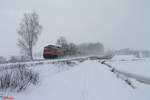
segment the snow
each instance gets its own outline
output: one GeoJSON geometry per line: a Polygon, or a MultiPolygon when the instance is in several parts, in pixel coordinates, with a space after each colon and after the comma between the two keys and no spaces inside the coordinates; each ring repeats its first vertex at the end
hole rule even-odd
{"type": "Polygon", "coordinates": [[[119,59],[117,60],[119,61],[113,61],[109,62],[112,66],[120,70],[134,74],[141,75],[142,76],[149,77],[150,79],[150,71],[149,73],[150,69],[150,59],[148,58],[144,58],[146,59],[142,58],[142,60],[137,58],[136,59],[138,60],[132,60],[136,58],[134,57],[132,57],[126,61],[121,61],[122,58],[123,60],[124,56],[118,56],[120,57],[116,57],[112,59],[115,60],[115,58],[121,58],[120,59],[120,62],[119,59]]]}
{"type": "Polygon", "coordinates": [[[117,78],[115,74],[110,71],[106,66],[101,64],[97,61],[94,61],[88,60],[84,62],[75,66],[76,67],[69,67],[69,69],[67,65],[57,67],[57,66],[51,64],[47,65],[43,65],[37,66],[33,69],[41,74],[40,75],[40,84],[37,86],[32,86],[24,92],[18,93],[10,93],[8,94],[12,96],[17,100],[149,100],[150,98],[149,94],[147,93],[150,93],[150,87],[146,85],[146,86],[140,83],[136,82],[135,81],[135,85],[137,85],[137,88],[135,89],[132,88],[123,81],[121,79],[117,78]]]}
{"type": "Polygon", "coordinates": [[[68,57],[64,58],[52,59],[37,59],[33,61],[20,62],[12,63],[8,63],[0,64],[0,68],[6,67],[4,68],[8,67],[6,68],[11,68],[13,66],[21,64],[25,64],[30,66],[34,66],[40,64],[50,64],[51,62],[51,64],[55,62],[61,62],[66,61],[70,61],[74,60],[75,61],[81,59],[86,59],[90,57],[91,56],[84,56],[80,57],[68,57]]]}
{"type": "MultiPolygon", "coordinates": [[[[117,55],[113,57],[112,60],[113,61],[122,61],[135,60],[140,60],[140,58],[138,58],[133,55],[117,55]]],[[[142,59],[142,58],[141,57],[141,59],[142,59]]]]}

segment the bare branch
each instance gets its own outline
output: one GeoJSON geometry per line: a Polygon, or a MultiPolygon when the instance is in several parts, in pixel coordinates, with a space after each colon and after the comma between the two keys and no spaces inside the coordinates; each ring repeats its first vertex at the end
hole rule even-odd
{"type": "Polygon", "coordinates": [[[21,49],[21,51],[22,51],[29,56],[32,61],[33,59],[33,52],[32,54],[33,50],[33,46],[35,46],[38,39],[38,37],[41,33],[42,27],[39,23],[38,14],[37,16],[36,12],[32,12],[34,13],[26,13],[24,14],[24,18],[23,18],[21,23],[20,24],[20,29],[18,31],[19,38],[18,41],[18,45],[21,49]]]}

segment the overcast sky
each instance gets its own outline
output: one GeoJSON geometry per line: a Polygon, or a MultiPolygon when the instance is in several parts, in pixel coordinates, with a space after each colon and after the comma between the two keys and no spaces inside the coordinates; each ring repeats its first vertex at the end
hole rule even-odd
{"type": "Polygon", "coordinates": [[[30,12],[35,11],[39,14],[40,22],[43,27],[43,30],[36,47],[36,50],[42,50],[43,46],[55,43],[56,39],[60,36],[65,36],[68,40],[76,43],[89,42],[99,42],[103,43],[106,48],[118,49],[122,48],[143,49],[150,49],[149,42],[150,44],[150,0],[0,0],[0,51],[0,55],[12,55],[19,54],[19,49],[16,44],[18,36],[16,31],[19,27],[19,24],[25,12],[30,12]]]}

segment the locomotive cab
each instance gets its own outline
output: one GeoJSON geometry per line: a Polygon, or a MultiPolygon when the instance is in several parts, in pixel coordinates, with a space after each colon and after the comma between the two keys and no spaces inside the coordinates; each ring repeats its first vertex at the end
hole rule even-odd
{"type": "Polygon", "coordinates": [[[45,47],[44,48],[43,53],[43,57],[46,59],[57,58],[64,55],[63,51],[60,47],[53,45],[49,45],[45,47]]]}

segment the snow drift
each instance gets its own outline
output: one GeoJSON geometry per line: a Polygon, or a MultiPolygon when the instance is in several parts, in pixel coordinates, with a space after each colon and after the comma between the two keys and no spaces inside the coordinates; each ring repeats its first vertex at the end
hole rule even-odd
{"type": "Polygon", "coordinates": [[[53,65],[51,65],[39,66],[35,68],[36,72],[38,70],[40,73],[41,84],[38,87],[34,88],[32,87],[25,92],[17,94],[9,94],[14,96],[15,100],[149,100],[150,98],[147,97],[147,95],[140,91],[138,88],[134,89],[132,88],[123,81],[116,77],[116,75],[109,70],[105,65],[103,65],[96,61],[92,61],[88,60],[84,62],[69,70],[64,71],[56,74],[55,72],[56,67],[53,65]]]}

